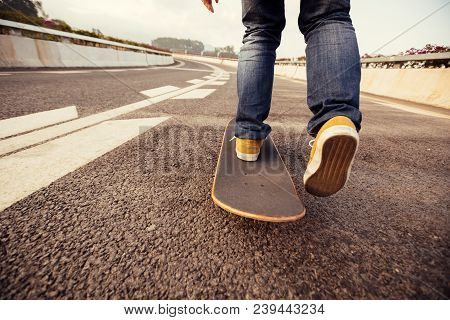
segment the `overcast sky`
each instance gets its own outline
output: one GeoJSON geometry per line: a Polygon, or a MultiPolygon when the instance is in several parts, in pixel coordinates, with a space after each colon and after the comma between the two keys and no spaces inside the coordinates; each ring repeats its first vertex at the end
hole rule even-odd
{"type": "MultiPolygon", "coordinates": [[[[206,10],[200,0],[42,0],[44,8],[50,17],[64,20],[76,28],[89,29],[98,28],[106,35],[147,43],[158,37],[170,37],[195,39],[214,46],[234,45],[237,51],[241,45],[241,40],[244,29],[241,24],[241,9],[240,0],[220,0],[216,8],[216,13],[212,14],[206,10]]],[[[450,2],[445,0],[353,0],[351,14],[358,37],[361,54],[366,53],[377,53],[392,54],[414,47],[422,47],[428,43],[450,45],[450,2]],[[444,4],[448,4],[428,19],[382,49],[377,50],[399,34],[444,4]]],[[[283,40],[278,52],[279,57],[303,56],[305,47],[302,35],[298,32],[297,19],[299,11],[299,0],[285,0],[287,25],[283,33],[283,40]]]]}

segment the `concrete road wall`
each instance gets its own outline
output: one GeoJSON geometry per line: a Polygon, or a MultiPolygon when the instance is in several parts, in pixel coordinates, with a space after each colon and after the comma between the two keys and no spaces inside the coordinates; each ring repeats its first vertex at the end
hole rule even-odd
{"type": "Polygon", "coordinates": [[[59,42],[39,40],[20,36],[0,35],[0,67],[124,67],[139,66],[168,65],[174,63],[173,57],[160,55],[149,53],[142,53],[130,51],[121,51],[110,48],[99,48],[59,42]]]}
{"type": "MultiPolygon", "coordinates": [[[[361,91],[363,92],[424,104],[450,109],[450,69],[381,69],[362,68],[361,91]]],[[[291,78],[306,81],[306,67],[302,66],[289,66],[277,65],[275,68],[275,74],[291,78]]]]}
{"type": "Polygon", "coordinates": [[[362,76],[361,87],[362,91],[373,94],[406,100],[450,109],[450,69],[427,69],[363,69],[362,76]]]}
{"type": "MultiPolygon", "coordinates": [[[[378,69],[362,68],[361,91],[363,92],[424,104],[450,109],[450,69],[378,69]]],[[[275,65],[275,74],[281,76],[306,81],[306,67],[302,66],[284,65],[275,65]]],[[[178,55],[179,58],[188,59],[237,67],[237,61],[227,60],[211,57],[203,57],[178,55]]]]}

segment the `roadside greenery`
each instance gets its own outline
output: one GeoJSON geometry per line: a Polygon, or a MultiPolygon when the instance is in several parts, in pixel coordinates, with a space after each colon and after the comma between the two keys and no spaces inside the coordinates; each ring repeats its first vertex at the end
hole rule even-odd
{"type": "MultiPolygon", "coordinates": [[[[50,19],[43,9],[41,0],[0,0],[0,19],[35,25],[65,32],[73,33],[85,36],[107,40],[125,44],[148,48],[161,51],[194,54],[199,55],[203,53],[205,48],[204,44],[200,41],[188,39],[178,39],[167,37],[161,37],[152,41],[152,44],[143,43],[117,38],[105,35],[98,29],[86,30],[74,28],[64,21],[59,19],[50,19]]],[[[231,58],[237,57],[232,46],[227,46],[223,48],[216,48],[209,55],[231,58]]]]}
{"type": "Polygon", "coordinates": [[[62,20],[56,19],[50,19],[43,9],[41,1],[31,0],[0,0],[0,19],[8,20],[26,24],[30,24],[43,27],[66,32],[112,41],[124,44],[137,46],[162,51],[169,52],[167,50],[156,47],[149,44],[126,40],[104,35],[99,29],[87,30],[77,29],[70,26],[69,24],[62,20]]]}

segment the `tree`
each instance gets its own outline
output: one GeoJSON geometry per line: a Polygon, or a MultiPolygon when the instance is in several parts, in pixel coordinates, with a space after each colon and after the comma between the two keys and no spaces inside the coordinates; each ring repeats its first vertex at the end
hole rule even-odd
{"type": "Polygon", "coordinates": [[[229,46],[215,48],[215,52],[217,56],[218,54],[222,53],[230,54],[234,55],[235,54],[234,47],[235,46],[227,45],[229,46]]]}
{"type": "Polygon", "coordinates": [[[234,46],[227,46],[223,48],[223,51],[227,53],[233,53],[233,54],[235,53],[234,48],[234,46]]]}
{"type": "Polygon", "coordinates": [[[73,30],[70,25],[65,22],[65,21],[58,19],[52,19],[51,21],[53,25],[54,26],[49,26],[51,27],[58,30],[68,32],[73,32],[73,30]]]}
{"type": "Polygon", "coordinates": [[[180,39],[165,37],[161,37],[163,38],[158,38],[152,41],[152,45],[157,46],[155,47],[163,48],[178,52],[185,52],[189,53],[200,54],[204,50],[204,46],[202,42],[196,40],[186,39],[180,39]]]}
{"type": "Polygon", "coordinates": [[[101,30],[97,28],[93,28],[92,31],[96,36],[97,34],[97,37],[102,38],[104,37],[103,33],[100,31],[101,30]]]}
{"type": "Polygon", "coordinates": [[[36,17],[45,16],[45,12],[43,10],[42,6],[42,2],[37,0],[0,0],[0,11],[5,11],[14,12],[18,11],[26,16],[32,17],[36,17]]]}

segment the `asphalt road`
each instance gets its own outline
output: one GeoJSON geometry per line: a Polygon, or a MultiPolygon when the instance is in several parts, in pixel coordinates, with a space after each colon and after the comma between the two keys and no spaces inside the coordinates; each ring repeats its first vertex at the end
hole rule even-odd
{"type": "MultiPolygon", "coordinates": [[[[223,85],[203,85],[201,89],[217,89],[205,98],[191,99],[168,99],[120,116],[114,119],[171,117],[165,121],[16,202],[0,213],[0,299],[248,299],[399,299],[412,298],[449,299],[449,195],[450,121],[446,112],[440,111],[447,118],[420,114],[392,108],[366,97],[362,97],[363,125],[360,148],[349,182],[341,192],[329,198],[316,198],[305,193],[301,182],[309,149],[305,128],[310,115],[306,102],[306,84],[277,77],[269,121],[273,128],[272,136],[307,206],[307,216],[298,222],[278,224],[254,221],[229,214],[215,206],[209,195],[224,128],[234,114],[237,101],[233,68],[219,67],[230,72],[231,78],[223,85]]],[[[174,68],[60,74],[29,71],[0,76],[0,120],[76,104],[81,118],[145,99],[140,91],[171,85],[181,88],[193,86],[185,81],[210,75],[214,71],[201,63],[187,62],[174,68]]]]}

